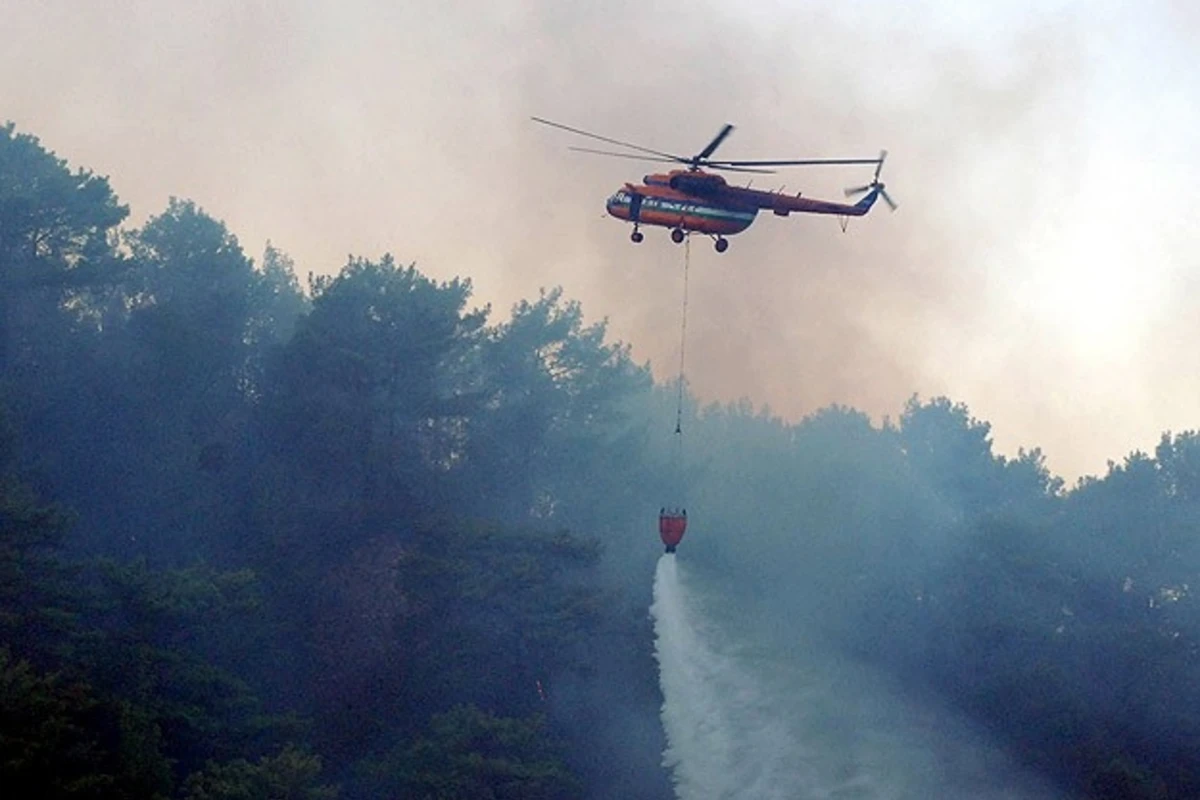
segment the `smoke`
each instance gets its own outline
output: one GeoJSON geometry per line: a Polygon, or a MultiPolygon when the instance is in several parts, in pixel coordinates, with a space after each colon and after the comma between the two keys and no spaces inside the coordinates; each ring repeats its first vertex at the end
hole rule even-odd
{"type": "MultiPolygon", "coordinates": [[[[6,114],[73,162],[109,175],[137,220],[160,210],[170,194],[192,198],[227,223],[252,253],[269,238],[295,257],[302,271],[333,272],[350,252],[373,256],[387,250],[436,277],[471,276],[479,299],[498,309],[556,283],[665,376],[673,370],[681,252],[660,234],[633,248],[622,225],[602,217],[605,196],[654,167],[568,152],[571,137],[529,123],[534,114],[674,152],[694,153],[727,121],[739,126],[720,151],[724,157],[870,156],[890,150],[883,177],[902,208],[895,216],[882,207],[843,232],[828,218],[762,218],[721,257],[695,242],[690,383],[705,400],[754,399],[793,419],[833,401],[892,415],[910,394],[949,393],[995,424],[1000,449],[1042,445],[1054,469],[1076,475],[1190,422],[1194,287],[1185,283],[1198,229],[1156,205],[1166,191],[1174,207],[1195,196],[1197,162],[1180,133],[1197,124],[1188,46],[1196,21],[1179,3],[1128,10],[1119,4],[1023,3],[966,11],[951,2],[829,4],[636,2],[570,7],[547,1],[448,4],[217,2],[182,9],[134,0],[117,13],[98,4],[8,4],[0,83],[6,114]]],[[[836,198],[867,175],[841,168],[758,177],[756,185],[836,198]]]]}

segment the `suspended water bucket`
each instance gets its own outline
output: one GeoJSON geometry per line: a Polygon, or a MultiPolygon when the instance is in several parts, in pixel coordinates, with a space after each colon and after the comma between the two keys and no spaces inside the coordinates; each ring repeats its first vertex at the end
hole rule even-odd
{"type": "Polygon", "coordinates": [[[669,510],[664,508],[660,511],[659,526],[660,537],[665,547],[665,552],[673,553],[685,534],[687,523],[687,517],[686,510],[669,510]]]}

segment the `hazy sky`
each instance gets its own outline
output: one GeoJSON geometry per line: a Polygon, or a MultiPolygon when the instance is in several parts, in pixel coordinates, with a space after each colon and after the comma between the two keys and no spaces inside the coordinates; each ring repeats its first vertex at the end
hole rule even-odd
{"type": "MultiPolygon", "coordinates": [[[[534,114],[672,152],[695,153],[727,121],[739,126],[719,152],[726,158],[868,157],[890,150],[883,177],[901,208],[893,215],[882,205],[843,234],[833,218],[763,216],[719,257],[704,238],[693,242],[688,376],[704,400],[750,399],[792,419],[834,401],[894,417],[911,394],[948,394],[991,423],[1001,452],[1040,445],[1059,474],[1097,473],[1135,448],[1152,449],[1161,431],[1200,427],[1200,228],[1195,209],[1200,171],[1199,13],[1192,2],[961,2],[821,2],[677,0],[423,2],[0,0],[0,114],[73,163],[108,175],[137,222],[163,209],[170,195],[192,199],[227,224],[256,258],[268,238],[295,258],[300,272],[336,272],[350,253],[372,257],[388,252],[436,277],[470,276],[478,299],[504,316],[512,302],[558,283],[664,378],[676,367],[682,251],[658,228],[634,247],[625,225],[603,216],[604,197],[655,166],[567,152],[575,138],[528,122],[534,114]]],[[[833,197],[870,174],[852,166],[758,176],[756,185],[833,197]]]]}

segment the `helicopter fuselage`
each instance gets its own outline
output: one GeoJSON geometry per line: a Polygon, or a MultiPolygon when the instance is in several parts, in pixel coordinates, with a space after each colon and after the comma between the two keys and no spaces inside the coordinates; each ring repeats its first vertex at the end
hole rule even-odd
{"type": "Polygon", "coordinates": [[[706,178],[717,179],[707,184],[712,188],[698,193],[695,186],[688,186],[688,191],[671,187],[673,177],[677,186],[681,181],[677,178],[688,173],[680,171],[664,175],[647,175],[640,186],[628,184],[608,198],[606,208],[609,214],[624,221],[719,236],[740,233],[749,227],[755,220],[758,210],[755,206],[731,201],[723,196],[724,182],[719,176],[704,174],[706,178]]]}
{"type": "Polygon", "coordinates": [[[769,210],[779,216],[787,216],[793,212],[858,216],[866,214],[878,195],[874,190],[856,204],[851,205],[728,185],[722,176],[698,170],[675,170],[667,173],[645,175],[641,185],[627,184],[608,198],[605,208],[612,217],[638,225],[651,225],[721,237],[739,233],[747,229],[755,220],[759,210],[769,210]]]}

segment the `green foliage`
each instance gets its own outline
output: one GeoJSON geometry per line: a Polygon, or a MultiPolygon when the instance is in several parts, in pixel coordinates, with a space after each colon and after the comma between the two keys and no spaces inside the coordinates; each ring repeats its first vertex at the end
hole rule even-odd
{"type": "Polygon", "coordinates": [[[564,300],[561,287],[541,292],[536,302],[522,301],[514,305],[510,319],[492,328],[481,354],[487,410],[473,421],[469,441],[472,483],[481,488],[490,514],[503,514],[505,519],[579,519],[602,497],[611,497],[623,480],[621,460],[634,442],[628,438],[628,398],[647,392],[651,385],[650,370],[633,365],[628,346],[607,342],[605,322],[584,325],[581,304],[564,300]]]}
{"type": "MultiPolygon", "coordinates": [[[[127,214],[104,179],[68,165],[11,125],[0,129],[0,373],[15,425],[0,418],[0,707],[0,780],[61,797],[331,797],[317,758],[301,745],[317,744],[338,774],[369,751],[391,750],[370,773],[380,795],[423,797],[579,797],[586,789],[566,772],[555,735],[600,764],[600,738],[586,712],[548,724],[537,715],[561,678],[585,684],[595,671],[623,693],[594,694],[653,724],[659,705],[645,617],[655,509],[668,502],[696,506],[687,547],[780,603],[782,619],[803,619],[988,723],[1030,763],[1048,769],[1090,798],[1200,796],[1199,608],[1194,597],[1200,544],[1200,433],[1164,434],[1153,454],[1135,453],[1066,492],[1035,447],[1009,459],[994,453],[990,426],[950,398],[910,399],[895,425],[840,406],[823,409],[794,425],[746,401],[701,409],[685,392],[686,454],[672,435],[677,387],[653,385],[649,373],[557,287],[513,306],[509,320],[488,324],[489,309],[472,309],[469,280],[436,281],[391,259],[351,259],[337,276],[315,279],[306,298],[289,257],[269,244],[257,269],[224,223],[179,198],[126,238],[128,258],[117,254],[115,231],[127,214]],[[266,706],[315,713],[313,728],[286,726],[266,706]],[[111,557],[99,564],[65,559],[65,545],[111,557]],[[28,488],[30,465],[50,501],[28,488]],[[29,450],[18,460],[14,432],[29,450]]],[[[655,748],[634,754],[615,747],[612,756],[659,770],[655,748]]]]}
{"type": "Polygon", "coordinates": [[[191,419],[210,426],[219,419],[207,409],[221,410],[242,389],[251,317],[260,295],[266,293],[262,279],[224,224],[205,213],[192,202],[171,198],[167,209],[126,238],[137,266],[131,290],[131,318],[143,354],[140,365],[155,381],[160,399],[183,403],[191,419]]]}
{"type": "Polygon", "coordinates": [[[85,686],[64,686],[55,678],[36,674],[28,662],[14,661],[7,650],[0,649],[0,782],[8,786],[18,785],[44,787],[47,796],[81,797],[98,796],[111,781],[112,777],[97,773],[102,763],[102,756],[91,732],[87,731],[87,716],[98,705],[85,686]]]}
{"type": "Polygon", "coordinates": [[[109,233],[128,215],[128,208],[118,203],[106,179],[81,168],[72,172],[65,161],[43,148],[37,137],[16,132],[12,122],[0,127],[0,285],[5,291],[36,286],[75,284],[92,277],[97,261],[109,257],[109,233]]]}
{"type": "Polygon", "coordinates": [[[312,312],[300,322],[295,335],[277,363],[267,407],[270,427],[280,445],[307,467],[324,497],[338,497],[329,491],[331,482],[356,489],[352,498],[358,503],[380,492],[397,491],[412,493],[420,490],[425,474],[450,470],[461,455],[461,423],[477,404],[469,365],[487,310],[467,312],[470,282],[435,283],[410,266],[401,268],[387,255],[377,263],[353,258],[336,278],[315,281],[312,312]]]}
{"type": "MultiPolygon", "coordinates": [[[[286,738],[323,737],[344,764],[358,757],[363,738],[341,737],[335,715],[357,707],[350,725],[391,737],[457,699],[475,699],[500,713],[522,715],[543,704],[540,683],[587,666],[597,633],[629,630],[596,585],[596,543],[569,534],[445,520],[434,529],[417,521],[421,512],[479,515],[589,528],[609,493],[628,491],[622,472],[637,436],[626,401],[650,387],[649,372],[632,366],[627,347],[605,342],[605,325],[584,325],[580,304],[564,301],[560,288],[515,308],[511,322],[487,327],[488,309],[469,309],[470,281],[437,282],[390,259],[352,259],[338,276],[313,282],[311,303],[300,290],[290,258],[269,245],[257,270],[226,226],[190,201],[172,198],[166,209],[123,237],[128,257],[118,257],[115,230],[125,215],[104,180],[77,173],[8,126],[0,159],[0,332],[20,345],[21,370],[0,352],[4,380],[41,485],[78,510],[78,524],[25,488],[4,440],[0,512],[0,633],[50,694],[81,685],[88,702],[68,715],[99,760],[80,771],[132,796],[168,796],[185,775],[191,796],[262,795],[287,782],[271,774],[309,775],[303,756],[257,758],[286,738]],[[369,644],[379,651],[369,671],[353,649],[316,652],[316,643],[343,642],[348,624],[328,601],[334,586],[355,609],[380,596],[392,603],[369,644]],[[325,713],[314,729],[284,731],[257,695],[266,686],[273,706],[325,713]],[[98,562],[67,562],[63,544],[110,557],[98,562]],[[357,690],[380,711],[378,725],[364,725],[357,690]],[[391,565],[373,564],[370,555],[400,553],[391,565]],[[264,583],[238,565],[252,563],[264,583]]],[[[512,779],[533,787],[537,773],[512,779]]],[[[47,754],[72,746],[47,742],[47,754]]]]}
{"type": "Polygon", "coordinates": [[[338,788],[318,782],[323,764],[319,757],[290,744],[276,755],[263,757],[253,764],[242,758],[219,764],[212,761],[202,770],[188,776],[182,787],[182,800],[333,800],[339,796],[338,788]]]}
{"type": "Polygon", "coordinates": [[[123,565],[103,563],[96,591],[97,631],[82,648],[94,679],[119,697],[130,698],[147,717],[165,733],[164,749],[182,770],[190,768],[209,758],[223,758],[256,746],[259,741],[285,729],[287,720],[266,715],[248,683],[204,658],[205,643],[220,641],[221,628],[240,625],[260,605],[254,575],[246,571],[223,573],[202,565],[175,571],[155,571],[138,562],[123,565]]]}
{"type": "Polygon", "coordinates": [[[993,456],[989,424],[973,419],[964,404],[955,404],[943,396],[922,405],[915,396],[909,400],[900,419],[899,432],[901,443],[908,461],[916,472],[949,504],[962,507],[966,513],[977,513],[984,510],[994,497],[993,492],[1001,465],[993,456]]]}
{"type": "Polygon", "coordinates": [[[16,473],[17,453],[6,410],[0,404],[0,644],[7,642],[19,647],[19,656],[46,658],[51,650],[63,646],[65,633],[74,630],[79,594],[78,587],[70,582],[77,572],[62,561],[57,552],[71,518],[62,508],[42,503],[16,473]],[[28,631],[43,631],[43,636],[29,636],[28,631]]]}
{"type": "Polygon", "coordinates": [[[119,204],[107,181],[82,168],[72,172],[64,160],[44,149],[37,137],[16,132],[12,122],[0,127],[0,377],[17,362],[30,361],[24,350],[39,343],[21,324],[28,317],[20,312],[33,300],[36,307],[31,313],[55,309],[74,290],[112,280],[123,268],[112,247],[111,233],[127,215],[129,209],[119,204]]]}
{"type": "Polygon", "coordinates": [[[250,342],[258,344],[283,345],[289,341],[298,323],[310,311],[310,305],[299,285],[293,260],[285,253],[275,247],[268,241],[264,253],[261,271],[262,277],[261,285],[262,295],[258,310],[252,317],[252,325],[249,335],[250,342]]]}
{"type": "MultiPolygon", "coordinates": [[[[980,455],[985,446],[981,427],[969,422],[960,408],[954,429],[975,428],[966,464],[977,465],[958,477],[941,470],[940,489],[968,499],[948,535],[958,545],[936,570],[925,567],[926,581],[918,602],[893,607],[891,624],[864,632],[879,658],[906,669],[1000,732],[1027,762],[1075,786],[1088,798],[1179,798],[1193,796],[1200,783],[1200,770],[1183,743],[1200,737],[1200,720],[1177,711],[1196,703],[1192,677],[1200,647],[1200,621],[1189,585],[1200,550],[1193,539],[1200,508],[1187,491],[1190,436],[1176,440],[1184,452],[1175,454],[1171,438],[1165,436],[1154,458],[1135,452],[1100,479],[1086,480],[1066,494],[1047,475],[1037,450],[1010,461],[993,456],[991,468],[980,455]]],[[[948,456],[947,469],[960,462],[948,456]]]]}
{"type": "Polygon", "coordinates": [[[710,543],[692,535],[692,547],[720,548],[721,557],[775,602],[780,618],[803,618],[859,655],[954,703],[996,732],[1027,762],[1089,796],[1192,797],[1200,786],[1200,764],[1186,754],[1200,737],[1195,683],[1200,627],[1194,594],[1200,500],[1191,490],[1194,435],[1165,436],[1153,458],[1136,452],[1108,472],[1065,493],[1036,448],[1008,459],[993,452],[988,425],[973,418],[966,406],[940,398],[924,404],[913,398],[897,425],[874,426],[863,414],[830,407],[793,426],[744,404],[708,409],[690,422],[692,451],[717,455],[699,474],[694,487],[704,499],[705,527],[737,533],[710,543]]]}
{"type": "Polygon", "coordinates": [[[18,780],[47,797],[164,797],[170,792],[174,768],[186,768],[202,759],[251,748],[283,722],[263,715],[247,684],[205,661],[195,650],[199,634],[257,607],[253,575],[247,572],[223,573],[201,566],[173,572],[153,572],[143,563],[120,565],[110,562],[95,574],[77,567],[73,575],[86,576],[87,592],[62,587],[64,570],[34,569],[38,547],[45,548],[58,528],[32,501],[30,492],[22,488],[16,498],[12,489],[0,492],[0,508],[5,509],[3,533],[22,531],[22,523],[49,519],[50,532],[6,537],[3,563],[11,580],[3,585],[3,637],[42,662],[58,664],[62,676],[38,676],[31,665],[0,653],[0,751],[15,755],[0,759],[18,780]],[[56,614],[50,601],[58,601],[63,610],[56,614]]]}
{"type": "Polygon", "coordinates": [[[37,674],[28,662],[13,660],[7,650],[0,649],[0,785],[23,787],[39,798],[166,798],[171,786],[170,765],[161,752],[161,737],[156,727],[134,708],[122,703],[113,704],[100,699],[92,686],[56,675],[37,674]]]}
{"type": "Polygon", "coordinates": [[[397,796],[421,800],[561,800],[579,797],[582,787],[564,765],[559,750],[548,737],[543,717],[513,718],[498,717],[474,706],[462,704],[445,713],[433,716],[428,731],[411,743],[399,747],[383,759],[367,766],[364,771],[376,796],[397,796]]]}
{"type": "Polygon", "coordinates": [[[20,656],[58,671],[48,676],[38,675],[31,664],[0,652],[1,749],[15,755],[1,760],[23,784],[45,792],[39,796],[166,797],[172,784],[172,764],[185,765],[206,754],[220,754],[249,745],[275,722],[262,716],[246,684],[206,662],[195,650],[197,633],[257,607],[253,574],[246,572],[222,573],[202,565],[174,572],[156,572],[141,563],[121,565],[108,561],[97,570],[64,563],[57,551],[66,525],[61,511],[40,504],[32,491],[15,475],[11,436],[0,437],[0,634],[20,656]]]}
{"type": "Polygon", "coordinates": [[[591,646],[604,627],[604,608],[610,600],[588,579],[600,555],[595,543],[565,534],[549,535],[486,525],[470,525],[447,520],[425,520],[418,524],[396,579],[410,604],[395,633],[410,651],[423,654],[407,663],[406,714],[428,715],[430,707],[468,699],[491,708],[522,714],[540,704],[538,683],[572,670],[587,670],[591,646]]]}
{"type": "Polygon", "coordinates": [[[221,572],[204,563],[177,570],[151,570],[144,560],[121,564],[111,560],[101,561],[102,573],[107,584],[106,594],[124,615],[123,631],[142,640],[172,642],[176,634],[202,622],[220,623],[235,615],[254,610],[260,603],[255,573],[247,569],[231,572],[221,572]]]}

